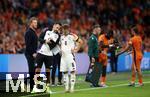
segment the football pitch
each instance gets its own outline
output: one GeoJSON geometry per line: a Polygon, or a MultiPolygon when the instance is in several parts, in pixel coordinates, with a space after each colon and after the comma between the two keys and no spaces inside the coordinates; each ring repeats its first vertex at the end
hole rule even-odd
{"type": "Polygon", "coordinates": [[[137,84],[135,87],[129,87],[128,85],[131,75],[131,73],[129,72],[120,72],[116,74],[107,74],[107,83],[108,87],[102,88],[94,88],[90,87],[90,83],[88,83],[84,81],[85,77],[84,75],[77,76],[76,84],[75,88],[75,92],[73,93],[64,93],[64,88],[63,86],[59,86],[51,87],[52,92],[53,92],[52,94],[42,93],[33,94],[25,93],[20,93],[20,95],[18,91],[18,93],[2,93],[1,92],[0,97],[150,97],[150,71],[143,71],[143,76],[144,86],[140,87],[139,88],[137,84]]]}

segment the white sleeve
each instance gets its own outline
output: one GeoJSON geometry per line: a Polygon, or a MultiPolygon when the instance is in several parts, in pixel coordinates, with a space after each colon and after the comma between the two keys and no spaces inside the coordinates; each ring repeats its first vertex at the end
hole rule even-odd
{"type": "Polygon", "coordinates": [[[50,35],[49,37],[50,31],[46,31],[46,33],[44,37],[45,40],[49,39],[50,35]]]}

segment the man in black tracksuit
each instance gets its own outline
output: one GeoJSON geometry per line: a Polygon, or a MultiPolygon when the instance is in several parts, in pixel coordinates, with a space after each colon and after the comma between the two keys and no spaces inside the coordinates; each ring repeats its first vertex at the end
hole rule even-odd
{"type": "MultiPolygon", "coordinates": [[[[51,44],[50,46],[49,44],[49,46],[53,53],[53,66],[51,67],[52,71],[52,85],[56,84],[55,83],[55,75],[57,67],[58,65],[58,85],[62,85],[61,81],[62,79],[62,73],[60,71],[60,60],[61,58],[59,44],[58,46],[59,42],[61,36],[59,32],[60,31],[59,27],[57,30],[57,28],[53,28],[51,29],[55,32],[54,33],[58,34],[59,37],[58,38],[56,42],[51,44]]],[[[39,38],[39,40],[41,44],[45,43],[44,37],[46,32],[46,31],[50,31],[50,28],[46,27],[48,28],[45,28],[43,29],[41,34],[39,38]]],[[[55,27],[58,27],[62,25],[59,23],[54,23],[54,25],[60,25],[55,27]]]]}
{"type": "MultiPolygon", "coordinates": [[[[29,80],[30,78],[30,91],[34,90],[33,89],[34,83],[33,77],[34,79],[35,69],[35,62],[36,52],[38,44],[38,38],[36,33],[37,25],[37,18],[33,17],[32,17],[29,22],[29,27],[25,33],[25,46],[26,44],[25,56],[27,60],[29,73],[30,75],[29,80]]],[[[25,84],[27,84],[27,80],[26,79],[25,84]]]]}

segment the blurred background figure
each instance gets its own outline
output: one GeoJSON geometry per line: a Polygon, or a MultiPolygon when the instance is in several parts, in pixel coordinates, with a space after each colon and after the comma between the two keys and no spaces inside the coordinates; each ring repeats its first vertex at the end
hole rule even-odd
{"type": "Polygon", "coordinates": [[[111,69],[112,74],[118,73],[117,72],[117,68],[118,56],[116,56],[116,52],[120,49],[121,45],[119,43],[116,35],[113,34],[115,34],[114,31],[110,30],[109,32],[111,35],[110,34],[111,38],[110,41],[112,41],[112,44],[113,46],[109,48],[110,57],[109,55],[111,69]]]}

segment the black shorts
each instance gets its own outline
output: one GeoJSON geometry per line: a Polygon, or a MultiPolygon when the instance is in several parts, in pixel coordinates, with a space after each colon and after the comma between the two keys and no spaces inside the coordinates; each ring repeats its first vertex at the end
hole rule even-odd
{"type": "Polygon", "coordinates": [[[53,57],[51,56],[49,56],[38,53],[36,59],[37,64],[37,68],[42,68],[43,63],[44,63],[46,68],[49,69],[50,69],[50,65],[51,67],[53,63],[53,57]]]}

